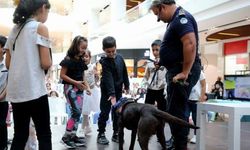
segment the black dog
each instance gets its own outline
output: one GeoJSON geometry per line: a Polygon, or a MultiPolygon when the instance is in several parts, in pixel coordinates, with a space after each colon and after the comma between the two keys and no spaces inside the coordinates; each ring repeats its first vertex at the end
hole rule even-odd
{"type": "Polygon", "coordinates": [[[114,109],[120,113],[119,128],[119,150],[123,150],[124,132],[124,127],[130,130],[132,130],[131,139],[129,150],[133,150],[134,148],[135,141],[136,137],[136,133],[138,132],[138,138],[139,144],[142,150],[148,150],[148,143],[152,135],[156,134],[157,137],[161,145],[163,150],[166,150],[166,147],[164,131],[165,122],[182,125],[182,126],[186,126],[190,128],[197,129],[199,128],[167,113],[157,109],[155,106],[148,104],[135,103],[134,101],[130,101],[129,102],[127,98],[122,98],[114,105],[114,109]]]}

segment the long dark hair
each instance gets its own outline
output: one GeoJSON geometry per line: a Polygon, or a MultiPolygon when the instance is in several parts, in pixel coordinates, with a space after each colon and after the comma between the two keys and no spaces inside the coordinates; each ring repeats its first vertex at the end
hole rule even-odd
{"type": "Polygon", "coordinates": [[[71,57],[69,58],[74,58],[75,56],[79,54],[79,46],[82,41],[87,42],[88,42],[87,38],[86,38],[82,36],[76,36],[72,42],[70,47],[67,53],[67,56],[71,57]]]}
{"type": "Polygon", "coordinates": [[[13,15],[14,19],[13,17],[13,22],[16,24],[22,24],[29,18],[36,13],[37,10],[45,4],[47,9],[50,9],[51,6],[48,0],[20,0],[20,1],[15,10],[13,15]]]}
{"type": "Polygon", "coordinates": [[[5,36],[0,35],[0,48],[4,47],[5,43],[6,43],[7,39],[5,36]]]}

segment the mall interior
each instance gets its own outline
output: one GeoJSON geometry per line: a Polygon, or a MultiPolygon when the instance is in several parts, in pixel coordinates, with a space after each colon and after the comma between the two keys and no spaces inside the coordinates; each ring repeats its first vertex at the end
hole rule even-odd
{"type": "MultiPolygon", "coordinates": [[[[206,79],[207,88],[205,92],[210,93],[214,84],[218,77],[222,77],[225,88],[224,94],[222,100],[215,100],[207,104],[201,104],[198,108],[197,121],[197,125],[204,127],[197,133],[197,140],[195,144],[188,143],[189,150],[250,150],[250,102],[250,63],[249,59],[250,55],[250,0],[176,0],[177,5],[181,6],[192,14],[196,20],[198,25],[199,39],[199,52],[206,79]],[[218,119],[208,122],[204,114],[208,111],[218,112],[218,119]],[[229,99],[226,90],[232,86],[234,87],[234,99],[229,99]]],[[[157,22],[157,18],[149,8],[153,0],[50,0],[51,7],[48,19],[45,24],[47,25],[52,43],[52,48],[53,64],[46,78],[51,90],[57,91],[60,99],[64,99],[63,94],[62,84],[60,84],[60,61],[64,58],[69,47],[74,37],[78,35],[82,35],[88,39],[88,48],[91,52],[93,63],[97,63],[103,53],[102,46],[102,39],[107,36],[112,36],[116,38],[117,44],[117,51],[124,57],[129,75],[133,75],[133,77],[138,84],[132,84],[139,87],[145,72],[145,67],[144,65],[147,60],[141,58],[146,57],[153,58],[151,50],[151,43],[157,39],[162,39],[167,26],[167,24],[162,22],[157,22]]],[[[65,121],[68,116],[66,110],[65,101],[59,100],[58,103],[53,102],[54,106],[49,106],[55,111],[52,115],[52,121],[53,149],[58,150],[62,150],[66,148],[59,142],[65,128],[65,121]]],[[[12,0],[0,0],[0,34],[7,37],[13,25],[12,20],[15,7],[12,0]]],[[[94,111],[90,116],[92,131],[90,135],[86,135],[88,146],[80,149],[96,149],[100,150],[109,149],[118,149],[118,144],[110,143],[107,147],[96,144],[97,128],[96,120],[94,111]]],[[[149,145],[149,149],[161,149],[156,137],[152,137],[149,145]]],[[[126,131],[124,148],[128,150],[130,138],[130,131],[126,131]]],[[[10,119],[9,128],[9,138],[13,138],[13,123],[10,119]]],[[[112,125],[108,124],[108,137],[112,135],[112,125]]],[[[166,138],[169,138],[171,134],[166,123],[166,138]]],[[[138,142],[136,142],[135,149],[140,149],[138,142]]],[[[101,70],[100,66],[96,66],[99,72],[101,70]]]]}

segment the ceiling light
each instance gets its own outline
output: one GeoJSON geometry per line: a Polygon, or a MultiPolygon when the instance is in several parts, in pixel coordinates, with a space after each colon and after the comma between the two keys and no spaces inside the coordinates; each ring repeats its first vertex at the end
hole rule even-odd
{"type": "Polygon", "coordinates": [[[240,36],[240,34],[228,33],[224,32],[220,32],[217,34],[221,35],[234,36],[240,36]]]}

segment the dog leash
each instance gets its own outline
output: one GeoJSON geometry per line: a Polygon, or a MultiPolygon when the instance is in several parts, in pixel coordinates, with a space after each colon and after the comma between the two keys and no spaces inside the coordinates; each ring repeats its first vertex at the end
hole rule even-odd
{"type": "MultiPolygon", "coordinates": [[[[152,79],[149,85],[150,87],[153,82],[156,76],[157,72],[160,68],[161,67],[157,68],[154,72],[152,79]]],[[[156,63],[156,61],[148,57],[142,57],[142,58],[138,60],[140,60],[144,59],[154,63],[156,63]]],[[[138,68],[141,67],[140,65],[138,68]]],[[[144,65],[143,64],[143,66],[144,66],[144,65]]]]}
{"type": "MultiPolygon", "coordinates": [[[[173,91],[172,94],[171,94],[169,99],[167,101],[167,107],[166,109],[168,112],[172,103],[174,93],[175,95],[176,85],[173,87],[173,91]]],[[[172,83],[169,84],[179,84],[182,86],[187,86],[190,84],[188,82],[180,80],[179,80],[175,83],[173,83],[173,80],[172,83]]]]}
{"type": "MultiPolygon", "coordinates": [[[[156,61],[148,57],[143,57],[139,59],[138,59],[137,63],[138,62],[141,60],[147,60],[151,62],[155,63],[156,61]]],[[[144,64],[140,66],[137,66],[137,68],[144,67],[146,65],[144,64]]]]}

